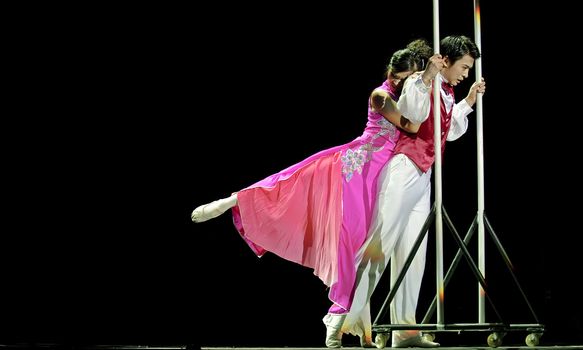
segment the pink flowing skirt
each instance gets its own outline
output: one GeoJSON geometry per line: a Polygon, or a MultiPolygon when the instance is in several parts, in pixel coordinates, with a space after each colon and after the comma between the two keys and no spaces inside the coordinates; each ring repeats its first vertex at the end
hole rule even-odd
{"type": "Polygon", "coordinates": [[[357,265],[355,255],[366,239],[378,195],[378,175],[393,154],[394,141],[386,140],[372,148],[371,136],[366,134],[350,143],[322,151],[288,168],[238,192],[238,205],[233,208],[233,221],[238,231],[258,257],[268,251],[288,260],[311,268],[329,289],[329,297],[332,302],[346,310],[350,310],[357,265]]]}

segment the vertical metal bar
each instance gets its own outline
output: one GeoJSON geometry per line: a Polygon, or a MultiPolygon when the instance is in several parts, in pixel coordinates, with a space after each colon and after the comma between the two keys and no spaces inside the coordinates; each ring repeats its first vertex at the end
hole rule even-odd
{"type": "MultiPolygon", "coordinates": [[[[434,135],[434,147],[435,163],[434,170],[435,198],[436,216],[435,220],[436,228],[436,295],[438,296],[437,313],[437,321],[438,327],[444,325],[444,311],[443,307],[444,297],[443,256],[443,231],[442,208],[442,189],[441,138],[441,106],[440,91],[441,89],[440,82],[434,78],[433,87],[434,135]]],[[[433,0],[433,30],[434,52],[440,53],[439,11],[439,0],[433,0]]]]}
{"type": "MultiPolygon", "coordinates": [[[[483,145],[483,117],[482,94],[477,94],[476,106],[477,156],[477,171],[478,211],[477,215],[478,223],[478,266],[482,276],[486,276],[485,242],[485,238],[484,219],[483,221],[485,203],[484,200],[484,168],[483,145]]],[[[474,23],[475,43],[481,53],[480,7],[479,6],[479,0],[474,0],[474,23]]],[[[485,323],[485,292],[481,285],[478,285],[478,323],[485,323]]],[[[478,58],[474,65],[475,67],[476,81],[480,81],[482,76],[481,58],[478,58]]]]}

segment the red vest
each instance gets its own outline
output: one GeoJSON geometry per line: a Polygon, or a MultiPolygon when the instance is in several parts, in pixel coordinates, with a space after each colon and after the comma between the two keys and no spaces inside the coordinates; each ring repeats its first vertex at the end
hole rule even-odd
{"type": "MultiPolygon", "coordinates": [[[[419,129],[416,134],[407,133],[402,131],[395,149],[395,154],[403,153],[414,162],[421,171],[426,172],[430,169],[434,161],[434,125],[433,102],[431,102],[429,118],[421,124],[419,129]]],[[[453,109],[451,109],[449,115],[446,111],[444,101],[440,97],[441,103],[441,141],[442,157],[445,148],[446,140],[451,123],[451,116],[453,109]]],[[[433,89],[430,100],[433,101],[433,89]]]]}

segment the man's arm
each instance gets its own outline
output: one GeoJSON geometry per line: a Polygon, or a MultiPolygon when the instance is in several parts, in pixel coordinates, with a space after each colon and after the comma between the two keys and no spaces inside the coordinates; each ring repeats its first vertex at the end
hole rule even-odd
{"type": "Polygon", "coordinates": [[[472,107],[475,103],[477,98],[477,93],[484,93],[486,88],[485,82],[482,77],[479,82],[475,82],[471,87],[466,98],[459,103],[454,105],[452,113],[452,122],[447,137],[447,141],[453,141],[459,138],[467,131],[468,123],[467,115],[473,111],[472,107]]]}
{"type": "Polygon", "coordinates": [[[432,86],[432,82],[439,71],[445,67],[444,60],[440,54],[435,54],[429,59],[429,63],[425,71],[421,72],[420,75],[413,75],[406,80],[400,97],[396,107],[413,123],[419,124],[425,121],[429,116],[429,112],[431,103],[430,98],[430,93],[432,86]]]}

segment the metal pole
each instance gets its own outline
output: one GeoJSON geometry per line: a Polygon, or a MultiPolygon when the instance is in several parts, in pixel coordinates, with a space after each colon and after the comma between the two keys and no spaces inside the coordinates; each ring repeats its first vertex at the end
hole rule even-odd
{"type": "MultiPolygon", "coordinates": [[[[478,231],[478,266],[481,273],[485,278],[485,246],[484,205],[484,172],[483,149],[483,119],[482,94],[477,94],[476,107],[477,149],[477,159],[478,211],[477,215],[478,231]]],[[[474,0],[474,23],[475,43],[481,53],[480,7],[479,6],[479,0],[474,0]]],[[[485,323],[485,291],[479,283],[478,285],[478,311],[479,323],[485,323]]],[[[480,81],[482,76],[481,58],[478,58],[475,63],[476,81],[480,81]]]]}
{"type": "MultiPolygon", "coordinates": [[[[443,306],[444,298],[443,256],[443,231],[442,208],[442,199],[441,144],[441,119],[440,110],[441,112],[440,93],[441,87],[438,79],[434,79],[433,86],[434,136],[434,145],[435,165],[434,169],[435,197],[436,216],[435,220],[436,228],[436,292],[438,297],[437,310],[437,327],[444,326],[444,310],[443,306]]],[[[439,0],[433,0],[433,32],[434,52],[439,54],[440,50],[439,15],[439,0]]]]}

